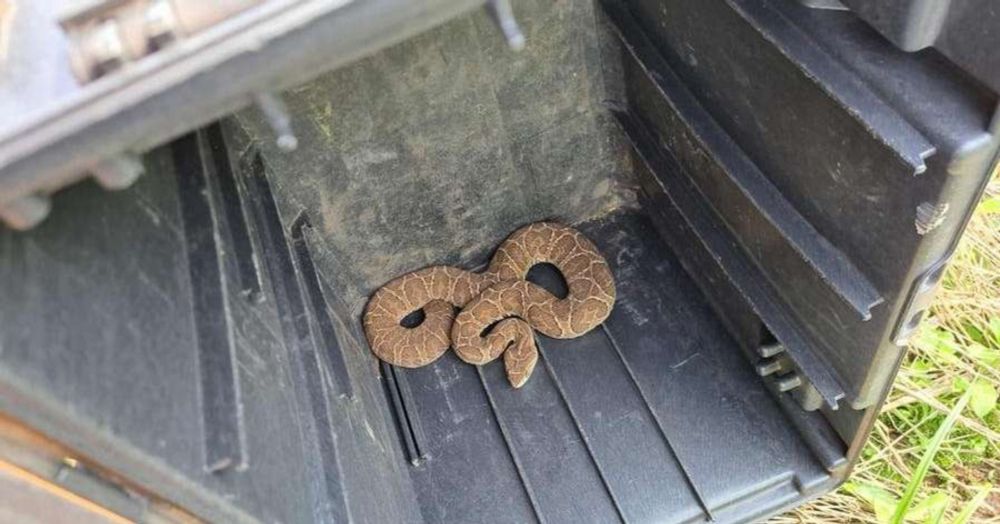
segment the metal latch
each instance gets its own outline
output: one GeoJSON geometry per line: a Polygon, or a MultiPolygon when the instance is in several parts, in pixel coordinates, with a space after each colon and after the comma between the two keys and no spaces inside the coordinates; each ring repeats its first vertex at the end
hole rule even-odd
{"type": "Polygon", "coordinates": [[[216,0],[209,2],[202,0],[87,0],[74,5],[71,11],[61,16],[60,23],[69,40],[69,54],[73,73],[81,83],[89,82],[121,67],[156,52],[173,42],[188,37],[262,2],[264,0],[216,0]]]}

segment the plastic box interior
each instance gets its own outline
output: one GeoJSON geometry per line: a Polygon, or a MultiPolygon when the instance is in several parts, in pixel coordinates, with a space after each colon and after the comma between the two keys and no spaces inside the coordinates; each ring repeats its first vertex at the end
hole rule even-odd
{"type": "Polygon", "coordinates": [[[267,520],[311,520],[313,512],[384,522],[422,517],[430,521],[590,521],[681,522],[760,514],[823,490],[831,478],[801,439],[680,265],[638,201],[629,148],[603,102],[616,86],[616,56],[591,4],[571,3],[533,6],[558,20],[538,27],[529,52],[513,59],[484,17],[464,18],[303,87],[287,97],[299,133],[299,150],[287,154],[274,149],[262,122],[254,112],[149,156],[150,172],[133,190],[109,196],[85,185],[59,195],[54,217],[30,235],[4,234],[5,272],[33,275],[21,285],[8,282],[4,307],[35,315],[48,304],[80,303],[61,320],[76,327],[72,339],[6,345],[5,362],[18,361],[24,380],[47,384],[58,401],[98,420],[126,444],[163,457],[166,464],[236,500],[250,515],[267,520]],[[549,217],[581,226],[611,262],[620,296],[607,325],[576,340],[540,339],[542,361],[524,389],[512,390],[498,361],[477,370],[451,355],[416,371],[381,367],[369,352],[358,324],[368,293],[398,274],[439,262],[475,269],[507,234],[523,224],[549,217]],[[126,377],[106,375],[99,367],[124,358],[138,360],[126,377]],[[199,388],[218,404],[208,420],[199,409],[199,388]],[[65,264],[52,280],[33,271],[47,271],[56,250],[65,264]],[[58,377],[71,363],[86,381],[71,385],[58,377]],[[235,346],[235,368],[217,346],[235,346]],[[203,452],[196,436],[208,435],[203,452]],[[284,251],[285,230],[293,247],[284,251]]]}
{"type": "MultiPolygon", "coordinates": [[[[1,409],[93,456],[172,503],[216,521],[513,522],[723,522],[753,520],[828,491],[846,475],[847,447],[869,412],[844,407],[837,437],[821,411],[806,411],[759,376],[739,330],[717,314],[721,295],[708,296],[717,274],[680,260],[694,252],[697,239],[678,212],[650,192],[650,162],[639,156],[621,105],[642,98],[639,66],[593,2],[518,2],[530,46],[513,56],[485,14],[463,17],[286,93],[299,144],[295,152],[280,151],[262,115],[250,109],[145,155],[147,173],[129,190],[107,194],[89,182],[58,193],[51,218],[27,234],[0,230],[1,409]],[[509,387],[500,361],[476,368],[450,354],[424,369],[397,369],[378,362],[368,349],[359,323],[368,295],[393,277],[434,263],[480,269],[504,237],[524,224],[550,218],[579,226],[607,256],[616,280],[619,298],[607,323],[577,340],[539,339],[541,362],[522,390],[509,387]]],[[[542,267],[531,278],[557,291],[560,278],[542,267]]],[[[737,293],[722,308],[749,308],[737,293]]],[[[771,338],[759,321],[756,345],[771,338]]]]}

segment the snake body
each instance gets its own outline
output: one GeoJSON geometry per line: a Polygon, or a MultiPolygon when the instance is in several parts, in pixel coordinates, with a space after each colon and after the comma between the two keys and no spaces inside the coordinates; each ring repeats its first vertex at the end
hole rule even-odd
{"type": "Polygon", "coordinates": [[[538,222],[517,230],[500,245],[485,272],[475,273],[448,266],[433,266],[406,274],[391,281],[375,292],[369,301],[364,314],[364,329],[372,350],[380,359],[394,365],[411,368],[426,365],[437,359],[451,346],[464,362],[481,365],[503,356],[508,379],[515,388],[527,382],[538,358],[533,329],[553,338],[571,338],[579,336],[599,325],[609,316],[615,300],[615,287],[607,262],[590,240],[574,228],[551,222],[538,222]],[[561,271],[569,292],[565,298],[556,297],[543,288],[525,280],[529,270],[539,263],[550,263],[561,271]],[[423,310],[425,320],[416,327],[404,327],[400,322],[416,310],[423,310]],[[454,308],[462,311],[456,316],[454,308]]]}

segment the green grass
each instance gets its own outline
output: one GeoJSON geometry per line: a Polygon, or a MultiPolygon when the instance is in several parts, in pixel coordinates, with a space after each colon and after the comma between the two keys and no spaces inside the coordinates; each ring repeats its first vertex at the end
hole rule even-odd
{"type": "Polygon", "coordinates": [[[853,475],[841,489],[791,513],[773,519],[774,523],[809,522],[850,522],[878,524],[891,522],[1000,523],[1000,410],[997,399],[1000,382],[1000,180],[995,176],[937,293],[934,306],[915,337],[893,389],[853,475]]]}

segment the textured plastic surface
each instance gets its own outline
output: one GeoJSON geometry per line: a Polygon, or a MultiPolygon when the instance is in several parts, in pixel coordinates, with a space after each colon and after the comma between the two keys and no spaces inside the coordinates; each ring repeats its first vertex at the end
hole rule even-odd
{"type": "Polygon", "coordinates": [[[752,514],[820,487],[827,477],[794,435],[761,420],[781,420],[780,411],[719,327],[686,278],[678,278],[676,260],[661,258],[662,246],[645,243],[656,235],[645,218],[625,213],[584,228],[615,261],[612,268],[619,277],[620,305],[605,328],[573,341],[542,340],[542,365],[522,393],[506,387],[501,366],[487,366],[478,373],[449,356],[441,364],[396,375],[412,393],[416,421],[424,433],[427,461],[416,470],[416,487],[430,519],[461,522],[495,510],[495,519],[516,522],[538,518],[551,521],[614,520],[616,513],[629,522],[679,522],[704,520],[707,509],[724,521],[752,514]],[[716,446],[732,448],[742,458],[722,469],[725,459],[716,446]],[[473,493],[485,508],[463,508],[460,493],[473,493]]]}
{"type": "Polygon", "coordinates": [[[0,208],[18,198],[38,192],[47,194],[89,175],[101,163],[129,153],[140,153],[249,105],[258,93],[287,89],[327,71],[434,26],[482,4],[482,0],[431,0],[422,2],[371,0],[348,5],[343,1],[313,0],[272,0],[229,19],[179,44],[165,49],[86,86],[79,86],[70,75],[65,38],[58,28],[57,17],[69,0],[44,0],[20,5],[11,21],[10,52],[0,82],[0,114],[5,118],[0,131],[0,208]]]}
{"type": "MultiPolygon", "coordinates": [[[[714,220],[720,220],[730,241],[719,240],[719,246],[737,244],[746,260],[742,268],[725,268],[802,372],[830,404],[840,393],[857,410],[871,405],[879,399],[898,360],[913,315],[917,315],[934,287],[925,280],[946,259],[988,175],[998,145],[991,122],[998,98],[938,57],[910,55],[878,43],[871,29],[849,12],[813,10],[788,2],[739,1],[667,2],[638,0],[614,12],[630,57],[625,60],[629,111],[671,152],[714,220]],[[848,300],[866,280],[879,300],[866,300],[867,310],[848,300]],[[811,230],[798,229],[806,221],[811,230]]],[[[732,257],[720,257],[722,264],[738,264],[732,257]]]]}
{"type": "MultiPolygon", "coordinates": [[[[66,192],[53,220],[29,235],[4,234],[3,288],[21,312],[4,311],[4,319],[38,318],[45,311],[59,311],[60,324],[78,327],[71,339],[60,329],[49,338],[29,329],[4,329],[3,409],[44,428],[76,429],[68,439],[91,458],[151,481],[163,496],[216,519],[255,518],[266,521],[361,520],[396,521],[422,517],[431,522],[626,520],[632,522],[702,522],[710,512],[724,522],[760,515],[828,487],[831,480],[746,362],[645,217],[631,210],[583,226],[611,261],[621,297],[606,327],[572,341],[541,340],[542,364],[522,391],[509,388],[499,362],[477,370],[449,355],[431,366],[415,370],[384,370],[380,379],[354,319],[345,316],[334,292],[314,280],[308,243],[300,249],[295,231],[309,230],[303,223],[281,224],[269,184],[254,157],[237,176],[247,223],[222,219],[225,182],[215,173],[206,179],[190,160],[172,177],[169,159],[157,154],[149,166],[156,174],[108,202],[94,187],[82,187],[66,192]],[[248,224],[261,271],[262,299],[250,299],[240,281],[234,232],[248,224]],[[46,409],[10,401],[13,393],[47,398],[46,409]],[[219,259],[222,277],[190,270],[219,259]],[[110,256],[133,259],[125,271],[105,263],[110,256]],[[194,218],[192,207],[212,208],[208,223],[194,218]],[[124,375],[117,365],[125,355],[137,360],[124,375]],[[64,308],[73,298],[102,307],[64,308]],[[59,263],[61,278],[38,281],[59,263]],[[205,313],[223,312],[218,322],[206,323],[205,313]],[[117,227],[93,228],[115,216],[117,227]],[[217,243],[198,232],[216,229],[217,243]],[[102,245],[100,256],[87,255],[91,245],[102,245]],[[211,338],[229,333],[232,346],[211,338]],[[221,308],[202,297],[225,301],[221,308]]],[[[174,145],[173,160],[197,158],[198,139],[189,136],[174,145]]]]}
{"type": "Polygon", "coordinates": [[[299,125],[300,149],[294,156],[277,152],[255,112],[239,115],[251,137],[229,124],[182,138],[146,158],[147,174],[126,192],[106,195],[91,183],[58,194],[53,218],[33,232],[0,236],[1,319],[0,409],[78,450],[82,456],[212,521],[614,521],[742,521],[823,492],[836,482],[758,377],[632,199],[627,147],[601,102],[609,97],[600,66],[612,41],[591,4],[534,2],[520,5],[533,48],[511,56],[484,16],[466,18],[330,76],[287,98],[299,125]],[[554,216],[570,222],[604,216],[585,227],[613,264],[620,291],[619,305],[605,328],[573,341],[542,340],[543,362],[525,389],[511,391],[497,362],[478,371],[449,355],[426,369],[400,370],[378,365],[364,343],[358,320],[368,292],[399,272],[436,261],[473,266],[506,234],[523,223],[554,216]],[[39,318],[60,328],[39,330],[39,318]],[[481,191],[486,179],[496,191],[481,191]]]}
{"type": "Polygon", "coordinates": [[[1000,42],[996,29],[1000,24],[1000,6],[994,0],[842,0],[845,5],[903,50],[916,51],[932,46],[995,90],[1000,90],[1000,55],[995,51],[1000,42]]]}
{"type": "Polygon", "coordinates": [[[92,463],[208,520],[226,522],[550,521],[739,522],[757,519],[828,491],[848,473],[897,362],[909,317],[922,309],[983,181],[996,146],[990,125],[997,97],[938,56],[902,54],[850,12],[815,11],[791,3],[742,0],[687,2],[637,0],[612,13],[613,27],[591,2],[525,0],[514,5],[530,45],[521,54],[511,55],[485,13],[464,17],[294,90],[285,96],[300,143],[295,154],[280,151],[260,114],[248,111],[146,155],[146,174],[131,190],[107,195],[90,182],[55,195],[53,219],[27,234],[0,233],[0,410],[77,451],[83,463],[92,463]],[[548,217],[580,225],[608,257],[619,287],[619,301],[606,326],[574,341],[541,340],[542,362],[524,390],[509,389],[499,362],[477,369],[448,355],[426,369],[402,370],[378,363],[367,348],[358,323],[367,295],[393,276],[431,263],[480,266],[503,236],[521,225],[548,217]],[[778,374],[757,373],[780,361],[778,374]]]}

